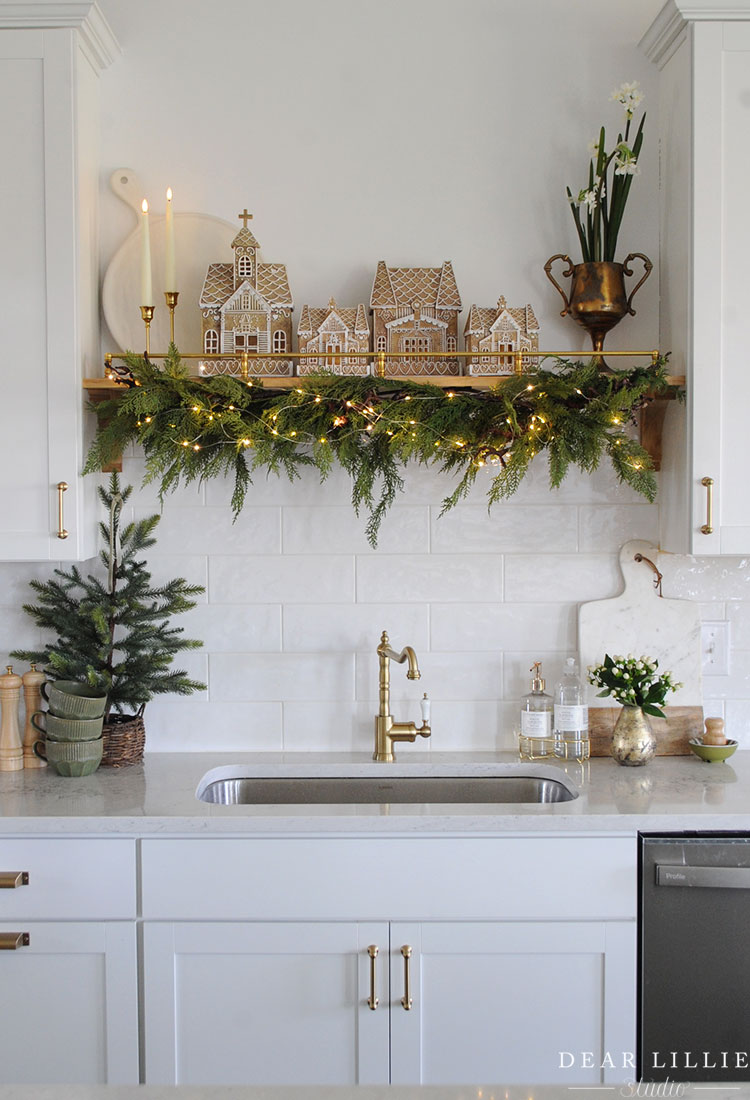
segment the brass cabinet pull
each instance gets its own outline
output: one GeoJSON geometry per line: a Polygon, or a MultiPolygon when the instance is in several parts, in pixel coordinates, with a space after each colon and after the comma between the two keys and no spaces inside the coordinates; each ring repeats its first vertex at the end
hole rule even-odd
{"type": "Polygon", "coordinates": [[[401,953],[404,959],[404,995],[401,999],[401,1004],[405,1011],[411,1010],[413,1003],[410,991],[410,959],[412,955],[412,948],[408,945],[401,946],[401,953]]]}
{"type": "Polygon", "coordinates": [[[375,945],[370,945],[367,950],[370,960],[370,994],[367,1001],[369,1008],[374,1011],[378,1006],[379,1001],[376,995],[376,959],[379,948],[375,945]]]}
{"type": "Polygon", "coordinates": [[[714,479],[705,476],[700,483],[707,489],[707,502],[706,523],[700,529],[701,533],[708,535],[713,533],[713,493],[714,479]]]}
{"type": "Polygon", "coordinates": [[[6,932],[0,934],[0,950],[15,950],[22,946],[28,946],[30,943],[30,936],[28,932],[6,932]]]}
{"type": "Polygon", "coordinates": [[[0,872],[0,889],[12,889],[24,885],[28,885],[29,881],[29,876],[28,872],[22,871],[15,871],[11,872],[0,872]]]}
{"type": "Polygon", "coordinates": [[[63,496],[68,488],[68,484],[62,481],[57,484],[58,498],[58,528],[57,537],[62,540],[68,538],[68,532],[64,527],[64,507],[63,496]]]}

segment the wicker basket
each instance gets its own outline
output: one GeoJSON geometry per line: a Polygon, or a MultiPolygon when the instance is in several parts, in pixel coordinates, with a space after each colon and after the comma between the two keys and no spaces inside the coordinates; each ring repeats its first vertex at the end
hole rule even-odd
{"type": "Polygon", "coordinates": [[[103,727],[103,749],[102,766],[120,767],[138,763],[143,759],[145,740],[145,727],[143,719],[143,707],[134,715],[111,714],[103,727]]]}

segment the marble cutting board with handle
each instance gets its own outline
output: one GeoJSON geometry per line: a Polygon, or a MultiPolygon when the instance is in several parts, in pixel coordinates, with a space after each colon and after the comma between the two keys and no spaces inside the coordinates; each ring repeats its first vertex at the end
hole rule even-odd
{"type": "MultiPolygon", "coordinates": [[[[650,563],[659,568],[659,550],[646,540],[630,540],[620,549],[620,566],[623,578],[623,591],[614,598],[580,604],[579,612],[579,651],[582,679],[586,678],[587,666],[601,663],[605,655],[645,655],[659,660],[659,670],[671,672],[685,686],[668,696],[665,711],[668,720],[650,718],[657,740],[657,755],[680,755],[689,753],[688,738],[703,735],[700,607],[691,601],[661,597],[655,585],[656,575],[650,563]]],[[[590,729],[592,755],[609,755],[609,739],[620,709],[609,697],[598,698],[596,689],[589,685],[590,729]]]]}

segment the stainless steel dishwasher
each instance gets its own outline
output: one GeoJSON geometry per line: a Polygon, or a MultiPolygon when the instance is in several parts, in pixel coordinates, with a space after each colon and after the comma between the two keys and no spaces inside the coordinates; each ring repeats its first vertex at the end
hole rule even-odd
{"type": "Polygon", "coordinates": [[[640,835],[638,1074],[642,1081],[711,1082],[750,1080],[750,834],[689,833],[640,835]]]}

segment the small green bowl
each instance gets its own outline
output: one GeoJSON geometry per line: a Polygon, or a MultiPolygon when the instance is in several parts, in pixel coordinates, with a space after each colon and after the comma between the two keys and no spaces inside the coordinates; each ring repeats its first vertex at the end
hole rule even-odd
{"type": "Polygon", "coordinates": [[[738,746],[738,742],[734,740],[728,740],[725,745],[707,745],[697,739],[690,739],[689,743],[691,750],[705,762],[720,762],[725,760],[735,752],[738,746]]]}

